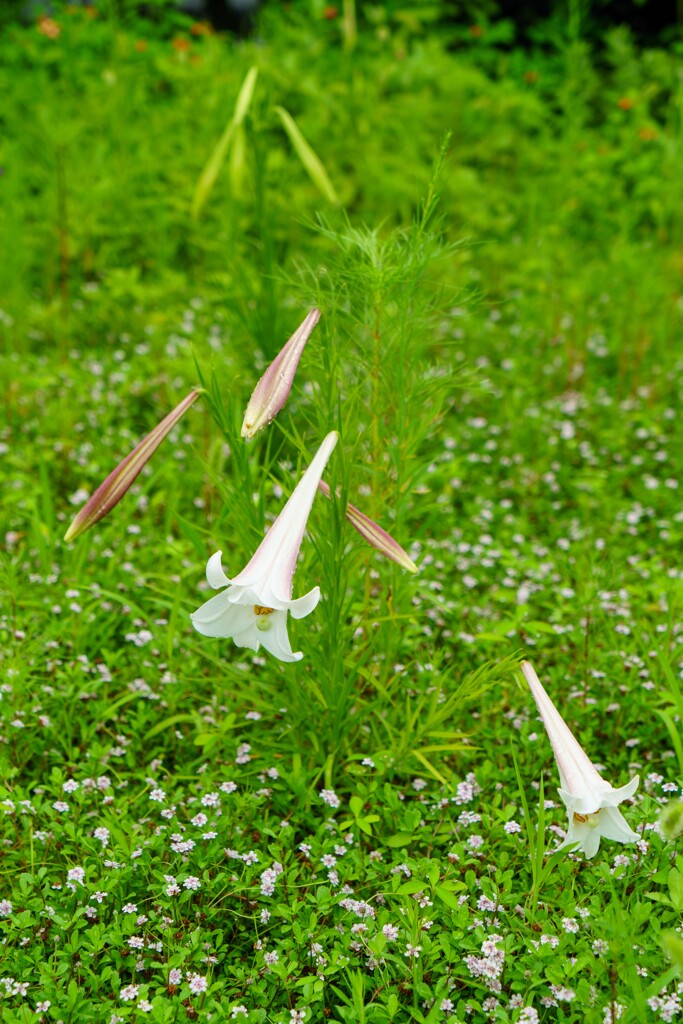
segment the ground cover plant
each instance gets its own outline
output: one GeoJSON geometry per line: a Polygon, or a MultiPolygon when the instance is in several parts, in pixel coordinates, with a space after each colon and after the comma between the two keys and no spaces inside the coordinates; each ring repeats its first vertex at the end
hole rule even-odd
{"type": "Polygon", "coordinates": [[[175,13],[142,19],[131,9],[61,7],[31,23],[10,25],[0,41],[1,218],[0,306],[3,482],[0,919],[0,1009],[5,1022],[221,1021],[627,1022],[673,1020],[682,1012],[675,944],[683,901],[676,804],[664,828],[659,814],[678,794],[683,770],[681,576],[681,57],[676,48],[639,51],[625,30],[613,30],[593,53],[573,24],[535,50],[509,47],[504,26],[475,25],[441,36],[428,20],[376,6],[355,25],[315,4],[267,7],[255,38],[237,43],[175,13]],[[288,628],[296,663],[200,634],[190,619],[213,593],[203,580],[207,561],[218,549],[230,579],[246,566],[329,434],[338,434],[310,513],[293,582],[295,599],[319,585],[320,604],[288,628]],[[617,789],[639,775],[639,789],[619,810],[638,841],[556,853],[569,828],[582,837],[596,818],[566,816],[551,743],[519,664],[527,661],[604,780],[617,789]],[[110,514],[68,544],[62,539],[77,512],[115,466],[195,387],[201,391],[110,514]],[[287,403],[251,441],[240,435],[256,382],[312,308],[321,314],[301,355],[287,403]],[[420,571],[413,575],[371,546],[344,516],[348,501],[392,534],[420,571]]]}

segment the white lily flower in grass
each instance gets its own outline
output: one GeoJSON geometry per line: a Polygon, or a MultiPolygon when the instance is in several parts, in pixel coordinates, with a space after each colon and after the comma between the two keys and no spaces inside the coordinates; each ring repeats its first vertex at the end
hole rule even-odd
{"type": "Polygon", "coordinates": [[[258,651],[261,646],[284,662],[300,661],[304,654],[292,651],[287,632],[287,614],[299,620],[312,612],[320,599],[320,590],[315,586],[308,594],[292,600],[292,587],[297,558],[318,483],[339,436],[335,431],[327,436],[277,519],[273,524],[246,567],[232,580],[223,571],[220,550],[208,560],[206,574],[211,588],[226,588],[201,606],[191,617],[195,629],[206,636],[223,638],[231,637],[236,645],[258,651]]]}
{"type": "Polygon", "coordinates": [[[601,837],[624,843],[639,841],[640,836],[631,829],[618,809],[619,803],[633,796],[639,784],[638,776],[617,790],[601,777],[551,701],[530,663],[523,661],[521,668],[536,703],[553,749],[560,775],[559,794],[568,812],[569,826],[566,837],[560,849],[577,845],[589,859],[598,851],[601,837]]]}

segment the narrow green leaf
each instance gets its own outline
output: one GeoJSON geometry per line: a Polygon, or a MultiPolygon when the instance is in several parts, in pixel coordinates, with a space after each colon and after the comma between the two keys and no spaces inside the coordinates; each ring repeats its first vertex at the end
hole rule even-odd
{"type": "Polygon", "coordinates": [[[327,200],[335,205],[339,205],[339,199],[321,161],[301,132],[296,123],[287,110],[278,105],[275,109],[279,117],[297,155],[312,181],[327,200]]]}
{"type": "Polygon", "coordinates": [[[192,202],[191,215],[193,220],[197,220],[216,181],[229,151],[237,129],[242,125],[247,113],[253,97],[258,71],[257,67],[251,67],[247,74],[238,95],[233,113],[204,167],[196,185],[192,202]]]}

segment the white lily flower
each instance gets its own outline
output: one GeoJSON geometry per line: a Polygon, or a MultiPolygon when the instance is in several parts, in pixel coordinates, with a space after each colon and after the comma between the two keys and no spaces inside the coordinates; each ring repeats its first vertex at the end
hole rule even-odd
{"type": "Polygon", "coordinates": [[[283,662],[299,661],[304,654],[292,651],[287,632],[287,613],[297,619],[303,618],[315,609],[320,598],[320,590],[315,586],[308,594],[292,600],[292,586],[297,558],[312,504],[325,466],[340,436],[334,431],[326,436],[313,460],[284,507],[246,567],[232,580],[223,571],[220,550],[209,559],[206,572],[207,579],[212,589],[227,588],[201,606],[191,617],[195,629],[204,635],[212,637],[231,637],[236,645],[258,651],[261,646],[283,662]]]}
{"type": "Polygon", "coordinates": [[[523,662],[521,668],[536,703],[553,749],[560,775],[559,794],[566,807],[569,819],[569,829],[560,849],[577,845],[589,859],[598,851],[601,838],[611,839],[622,843],[637,842],[641,837],[630,828],[617,806],[623,801],[633,796],[639,784],[638,776],[617,790],[601,777],[555,707],[539,680],[532,666],[527,662],[523,662]]]}

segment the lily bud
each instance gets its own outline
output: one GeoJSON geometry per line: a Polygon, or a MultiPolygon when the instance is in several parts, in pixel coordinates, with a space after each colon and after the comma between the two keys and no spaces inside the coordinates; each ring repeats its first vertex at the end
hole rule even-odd
{"type": "Polygon", "coordinates": [[[64,537],[65,542],[71,542],[109,513],[127,492],[141,471],[164,439],[199,396],[200,391],[192,390],[136,447],[108,476],[77,514],[64,537]]]}
{"type": "Polygon", "coordinates": [[[306,344],[321,315],[319,309],[313,309],[287,342],[262,376],[252,394],[246,410],[240,436],[247,438],[251,438],[271,422],[286,403],[289,396],[300,358],[306,344]]]}
{"type": "MultiPolygon", "coordinates": [[[[411,573],[418,573],[418,568],[405,551],[391,535],[349,502],[346,508],[346,518],[357,531],[367,542],[381,553],[411,573]]],[[[330,487],[322,480],[318,483],[318,488],[326,497],[331,498],[330,487]]]]}

